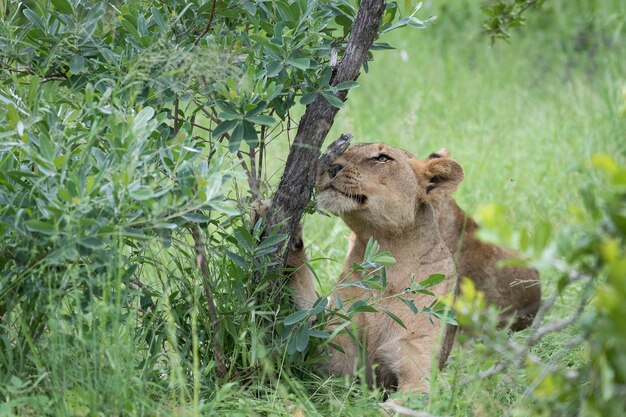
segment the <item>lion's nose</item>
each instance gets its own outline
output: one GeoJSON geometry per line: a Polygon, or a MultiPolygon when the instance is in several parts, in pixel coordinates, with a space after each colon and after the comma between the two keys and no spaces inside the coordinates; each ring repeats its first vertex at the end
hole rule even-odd
{"type": "Polygon", "coordinates": [[[344,167],[340,164],[332,164],[329,169],[329,173],[332,178],[336,177],[343,168],[344,167]]]}

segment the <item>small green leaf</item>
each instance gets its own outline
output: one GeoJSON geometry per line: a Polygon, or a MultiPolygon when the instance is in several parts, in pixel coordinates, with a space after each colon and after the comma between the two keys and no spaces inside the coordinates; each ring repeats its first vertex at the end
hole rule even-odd
{"type": "Polygon", "coordinates": [[[382,308],[380,309],[388,316],[402,327],[406,329],[406,327],[401,319],[394,314],[390,311],[386,309],[382,308]]]}
{"type": "Polygon", "coordinates": [[[147,200],[153,197],[154,195],[153,191],[149,188],[145,186],[142,186],[137,189],[129,191],[129,196],[134,199],[137,200],[142,201],[147,200]]]}
{"type": "Polygon", "coordinates": [[[244,135],[244,128],[242,123],[238,122],[233,131],[230,137],[229,142],[229,151],[232,153],[236,152],[239,148],[244,135]]]}
{"type": "Polygon", "coordinates": [[[358,300],[349,307],[348,312],[348,313],[367,312],[377,312],[377,311],[374,307],[370,305],[364,300],[358,300]]]}
{"type": "Polygon", "coordinates": [[[307,323],[303,323],[298,331],[294,336],[296,338],[295,342],[296,346],[296,350],[299,352],[304,352],[308,346],[309,338],[309,329],[307,323]]]}
{"type": "Polygon", "coordinates": [[[226,121],[241,120],[242,116],[241,114],[227,111],[223,111],[219,113],[219,116],[221,120],[226,121]]]}
{"type": "Polygon", "coordinates": [[[210,218],[207,216],[201,213],[186,213],[181,215],[182,218],[193,223],[199,224],[203,224],[209,222],[210,218]]]}
{"type": "Polygon", "coordinates": [[[268,125],[272,125],[276,123],[276,121],[273,117],[265,115],[257,115],[259,116],[246,117],[246,120],[250,122],[255,124],[268,125]]]}
{"type": "Polygon", "coordinates": [[[295,324],[305,319],[309,316],[309,311],[308,309],[306,310],[302,310],[294,312],[284,319],[284,324],[288,326],[291,325],[295,324]]]}
{"type": "Polygon", "coordinates": [[[322,339],[328,339],[330,336],[331,335],[327,332],[318,330],[310,329],[309,330],[309,336],[312,337],[322,339]]]}
{"type": "Polygon", "coordinates": [[[71,60],[70,69],[71,73],[73,74],[77,74],[81,73],[84,69],[84,64],[85,62],[83,57],[79,55],[74,55],[71,60]]]}
{"type": "Polygon", "coordinates": [[[344,107],[344,103],[338,97],[331,93],[330,92],[322,91],[321,93],[324,98],[328,101],[328,103],[337,108],[342,108],[344,107]]]}
{"type": "Polygon", "coordinates": [[[396,264],[396,261],[394,257],[388,252],[382,252],[380,253],[375,255],[371,258],[371,262],[373,262],[383,266],[392,266],[396,264]]]}
{"type": "Polygon", "coordinates": [[[299,58],[295,59],[287,60],[287,64],[288,64],[299,69],[304,70],[308,69],[310,66],[310,60],[307,58],[299,58]]]}
{"type": "Polygon", "coordinates": [[[360,84],[358,82],[354,81],[348,81],[337,84],[335,87],[335,89],[340,90],[345,90],[355,88],[360,86],[360,84]]]}
{"type": "Polygon", "coordinates": [[[257,146],[259,142],[258,140],[258,136],[253,124],[246,120],[242,121],[243,129],[243,139],[252,147],[257,146]]]}
{"type": "Polygon", "coordinates": [[[250,267],[249,266],[245,259],[238,255],[228,250],[225,250],[225,254],[241,268],[245,270],[246,270],[250,267]]]}
{"type": "Polygon", "coordinates": [[[16,128],[20,119],[18,112],[15,106],[11,103],[10,105],[9,103],[7,110],[7,114],[6,116],[9,123],[9,127],[12,129],[16,128]]]}
{"type": "Polygon", "coordinates": [[[80,245],[90,249],[96,250],[104,248],[105,244],[104,243],[101,239],[94,237],[87,237],[80,239],[77,243],[80,245]]]}
{"type": "Polygon", "coordinates": [[[155,112],[154,108],[150,107],[151,106],[146,106],[134,117],[132,129],[134,133],[142,132],[146,127],[148,123],[154,116],[155,112]]]}
{"type": "Polygon", "coordinates": [[[412,300],[406,299],[402,297],[397,297],[414,313],[412,314],[417,314],[418,312],[418,308],[417,308],[412,300]]]}
{"type": "Polygon", "coordinates": [[[258,245],[257,250],[259,250],[277,245],[285,240],[288,236],[287,234],[275,234],[277,235],[273,235],[269,236],[265,239],[258,245]]]}
{"type": "Polygon", "coordinates": [[[275,61],[268,64],[267,69],[267,77],[273,77],[279,74],[280,72],[283,68],[283,63],[278,61],[275,61]]]}
{"type": "Polygon", "coordinates": [[[420,282],[419,283],[420,290],[422,288],[427,288],[438,284],[445,280],[446,276],[443,274],[432,274],[426,279],[420,282]]]}
{"type": "Polygon", "coordinates": [[[316,92],[308,92],[310,93],[305,93],[300,99],[300,103],[303,105],[307,105],[313,102],[317,96],[318,93],[316,92]]]}
{"type": "Polygon", "coordinates": [[[238,121],[236,120],[229,120],[221,123],[215,127],[212,132],[212,136],[215,140],[216,139],[223,135],[232,129],[237,125],[238,121]]]}
{"type": "Polygon", "coordinates": [[[64,14],[72,14],[73,10],[71,4],[66,0],[51,0],[51,2],[55,7],[58,11],[64,14]]]}
{"type": "Polygon", "coordinates": [[[29,220],[24,222],[24,224],[29,231],[33,232],[37,232],[49,235],[52,235],[56,233],[56,231],[53,225],[49,223],[38,220],[29,220]]]}

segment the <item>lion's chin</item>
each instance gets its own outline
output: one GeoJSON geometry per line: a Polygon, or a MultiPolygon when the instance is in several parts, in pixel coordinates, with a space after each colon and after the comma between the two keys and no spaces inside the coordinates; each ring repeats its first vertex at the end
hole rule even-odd
{"type": "Polygon", "coordinates": [[[362,209],[365,198],[361,196],[357,198],[352,198],[340,192],[333,188],[329,187],[318,194],[317,199],[317,203],[318,207],[336,215],[341,215],[362,209]]]}

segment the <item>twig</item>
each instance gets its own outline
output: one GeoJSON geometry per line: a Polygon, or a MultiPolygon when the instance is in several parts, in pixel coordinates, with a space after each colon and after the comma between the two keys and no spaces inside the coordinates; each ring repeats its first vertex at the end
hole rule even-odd
{"type": "Polygon", "coordinates": [[[224,360],[224,355],[218,339],[221,332],[220,323],[218,319],[214,300],[209,287],[210,277],[210,272],[208,268],[206,252],[202,241],[199,227],[194,225],[191,230],[195,245],[195,250],[197,255],[196,262],[200,269],[205,279],[204,288],[204,293],[207,304],[207,311],[211,322],[213,334],[213,345],[216,367],[216,373],[219,378],[223,378],[227,372],[224,360]]]}
{"type": "Polygon", "coordinates": [[[237,156],[246,175],[252,196],[254,201],[258,200],[260,195],[258,182],[255,176],[252,171],[248,167],[242,155],[241,151],[237,151],[237,156]]]}
{"type": "Polygon", "coordinates": [[[194,43],[194,47],[196,47],[202,38],[203,37],[207,34],[210,29],[214,16],[216,4],[216,0],[213,0],[213,2],[211,10],[209,19],[207,24],[203,31],[201,33],[195,40],[194,43]]]}
{"type": "Polygon", "coordinates": [[[174,102],[174,134],[175,136],[178,132],[179,128],[179,115],[178,117],[179,111],[179,100],[177,97],[174,102]]]}
{"type": "Polygon", "coordinates": [[[321,173],[329,168],[332,161],[336,160],[340,155],[344,153],[349,146],[352,140],[352,134],[348,133],[347,134],[343,134],[336,140],[329,145],[327,149],[322,156],[318,159],[317,164],[317,175],[319,176],[321,173]]]}

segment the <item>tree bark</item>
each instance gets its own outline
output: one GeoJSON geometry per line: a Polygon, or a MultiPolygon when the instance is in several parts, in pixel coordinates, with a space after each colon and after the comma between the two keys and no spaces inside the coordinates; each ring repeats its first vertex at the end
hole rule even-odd
{"type": "MultiPolygon", "coordinates": [[[[321,146],[333,124],[338,109],[327,102],[322,96],[318,96],[307,108],[299,123],[297,134],[289,153],[285,169],[277,191],[272,201],[271,212],[268,217],[268,229],[277,224],[281,224],[280,233],[289,233],[288,245],[300,221],[305,207],[311,197],[316,178],[316,163],[320,155],[321,146]]],[[[330,83],[334,86],[340,83],[357,79],[368,52],[378,32],[385,6],[384,0],[363,0],[354,22],[344,55],[336,68],[335,74],[330,83]]],[[[342,90],[337,93],[338,98],[345,102],[349,90],[342,90]]]]}

